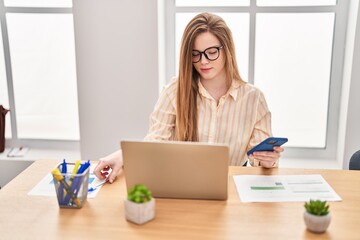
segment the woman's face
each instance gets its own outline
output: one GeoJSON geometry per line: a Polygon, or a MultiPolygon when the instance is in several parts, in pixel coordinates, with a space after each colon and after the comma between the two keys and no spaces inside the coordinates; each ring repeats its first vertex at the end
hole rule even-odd
{"type": "Polygon", "coordinates": [[[192,56],[193,64],[196,70],[200,75],[201,80],[212,80],[220,78],[226,79],[226,74],[224,64],[225,66],[225,58],[221,43],[216,36],[209,32],[203,32],[195,38],[195,42],[194,43],[192,56]],[[205,57],[205,54],[208,56],[208,58],[205,57]],[[205,53],[199,53],[205,51],[205,53]]]}

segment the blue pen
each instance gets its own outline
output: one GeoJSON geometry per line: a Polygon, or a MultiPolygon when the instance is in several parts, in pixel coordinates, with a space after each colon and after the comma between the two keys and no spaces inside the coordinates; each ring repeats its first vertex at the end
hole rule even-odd
{"type": "Polygon", "coordinates": [[[61,173],[64,173],[62,174],[67,173],[67,164],[65,159],[64,158],[63,163],[61,163],[62,168],[61,173]]]}
{"type": "MultiPolygon", "coordinates": [[[[91,163],[90,165],[90,160],[89,160],[83,164],[82,165],[78,171],[78,174],[81,174],[86,171],[87,168],[90,167],[91,163]]],[[[79,179],[74,187],[74,189],[73,189],[76,194],[77,194],[77,193],[79,190],[81,185],[81,181],[79,179]]]]}
{"type": "MultiPolygon", "coordinates": [[[[90,165],[90,160],[88,160],[88,161],[84,163],[81,167],[78,172],[78,174],[81,174],[85,172],[88,167],[90,167],[91,163],[90,165]]],[[[80,178],[79,176],[79,178],[74,186],[73,190],[76,195],[77,195],[80,189],[82,182],[80,178]]]]}
{"type": "MultiPolygon", "coordinates": [[[[66,174],[67,172],[67,164],[65,159],[64,159],[62,164],[61,162],[61,172],[62,174],[66,174]]],[[[64,185],[60,184],[59,189],[59,199],[61,203],[63,199],[63,197],[64,191],[63,186],[64,185]]]]}
{"type": "Polygon", "coordinates": [[[90,160],[88,160],[88,161],[82,164],[77,173],[78,174],[82,174],[91,164],[90,165],[90,160]]]}
{"type": "MultiPolygon", "coordinates": [[[[73,176],[72,175],[71,180],[72,178],[70,188],[73,193],[77,196],[77,192],[75,192],[75,188],[76,189],[79,182],[81,183],[80,178],[79,176],[73,176]]],[[[83,168],[84,168],[84,164],[80,164],[80,161],[78,161],[79,166],[76,172],[71,173],[74,174],[79,174],[81,173],[83,168]]],[[[70,197],[68,193],[65,197],[64,202],[66,204],[68,204],[71,199],[71,195],[70,197]]],[[[76,170],[75,167],[74,170],[76,170]]]]}
{"type": "MultiPolygon", "coordinates": [[[[77,196],[81,187],[82,182],[81,177],[77,177],[76,181],[74,182],[74,186],[72,186],[72,189],[77,196]]],[[[79,174],[81,174],[85,172],[88,167],[90,167],[90,161],[88,161],[83,164],[82,165],[79,170],[78,173],[79,174]]]]}
{"type": "Polygon", "coordinates": [[[106,184],[108,180],[106,177],[105,181],[99,184],[89,188],[88,191],[88,192],[92,192],[96,190],[97,190],[97,188],[105,184],[105,182],[106,184]]]}

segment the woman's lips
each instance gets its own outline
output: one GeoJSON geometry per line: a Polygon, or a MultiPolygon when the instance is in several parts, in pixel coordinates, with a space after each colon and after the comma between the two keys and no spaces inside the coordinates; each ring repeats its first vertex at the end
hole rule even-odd
{"type": "Polygon", "coordinates": [[[200,68],[201,72],[206,73],[210,71],[212,69],[210,68],[201,68],[201,70],[200,68]]]}

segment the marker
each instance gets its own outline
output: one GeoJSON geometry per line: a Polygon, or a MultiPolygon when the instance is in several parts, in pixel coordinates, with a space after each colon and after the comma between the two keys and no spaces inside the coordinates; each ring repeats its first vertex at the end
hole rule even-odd
{"type": "Polygon", "coordinates": [[[73,191],[71,191],[70,187],[66,181],[65,180],[63,176],[58,168],[57,168],[53,170],[52,173],[55,179],[57,179],[71,197],[72,198],[74,203],[79,207],[81,206],[81,202],[80,201],[76,196],[73,191]]]}

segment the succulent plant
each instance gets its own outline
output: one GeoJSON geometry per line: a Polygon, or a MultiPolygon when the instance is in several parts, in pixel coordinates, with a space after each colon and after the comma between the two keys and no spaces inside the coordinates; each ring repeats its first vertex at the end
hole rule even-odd
{"type": "Polygon", "coordinates": [[[144,185],[142,184],[138,184],[136,185],[128,191],[128,200],[137,203],[144,203],[150,201],[152,197],[151,191],[144,185]]]}
{"type": "Polygon", "coordinates": [[[316,200],[310,200],[309,202],[305,202],[304,206],[307,212],[313,215],[322,216],[327,215],[329,212],[329,206],[326,201],[316,200]]]}

